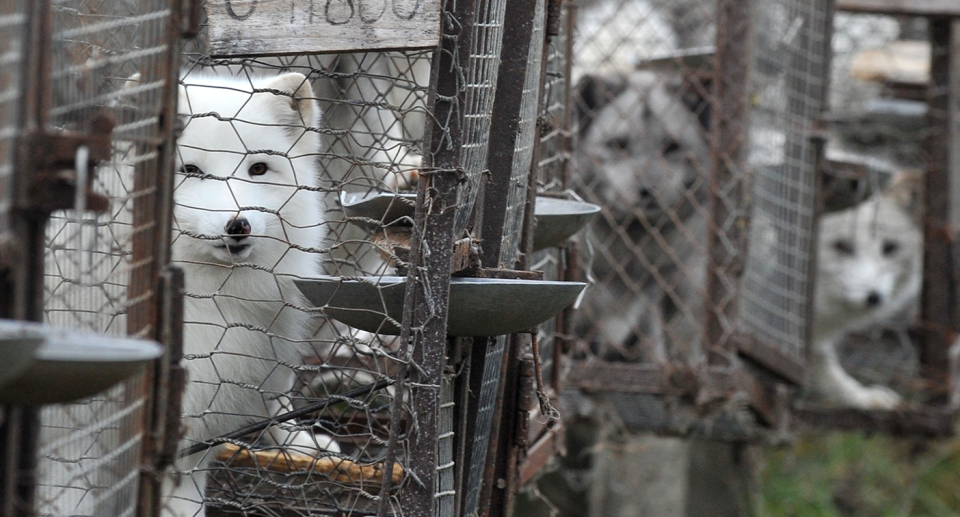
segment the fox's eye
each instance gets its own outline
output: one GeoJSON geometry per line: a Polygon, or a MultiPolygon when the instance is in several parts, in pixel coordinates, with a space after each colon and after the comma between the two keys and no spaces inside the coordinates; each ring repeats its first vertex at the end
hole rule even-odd
{"type": "Polygon", "coordinates": [[[181,167],[180,172],[191,175],[201,175],[204,173],[196,165],[190,164],[185,164],[181,167]]]}
{"type": "Polygon", "coordinates": [[[834,241],[833,246],[834,250],[843,255],[854,255],[854,246],[850,241],[841,239],[841,240],[834,241]]]}
{"type": "Polygon", "coordinates": [[[266,173],[268,169],[267,165],[262,162],[258,162],[251,165],[248,170],[250,176],[260,176],[266,173]]]}
{"type": "Polygon", "coordinates": [[[628,149],[630,144],[628,139],[625,137],[615,137],[617,138],[612,138],[606,142],[607,147],[617,151],[624,151],[628,149]]]}
{"type": "Polygon", "coordinates": [[[882,254],[885,256],[889,256],[894,254],[900,249],[900,244],[897,242],[889,240],[883,241],[882,250],[882,254]]]}
{"type": "Polygon", "coordinates": [[[670,141],[663,147],[662,154],[665,157],[677,152],[680,151],[680,145],[675,141],[670,141]]]}

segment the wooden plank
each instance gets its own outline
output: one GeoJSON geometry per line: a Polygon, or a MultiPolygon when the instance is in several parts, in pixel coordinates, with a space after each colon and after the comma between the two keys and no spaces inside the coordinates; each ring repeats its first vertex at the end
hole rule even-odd
{"type": "Polygon", "coordinates": [[[872,433],[882,433],[897,437],[921,437],[936,438],[951,437],[956,434],[956,425],[957,411],[953,408],[921,406],[906,407],[890,411],[886,410],[865,410],[847,407],[839,407],[797,402],[792,410],[793,428],[827,430],[868,431],[872,433]]]}
{"type": "Polygon", "coordinates": [[[438,46],[440,35],[440,0],[209,0],[206,5],[208,22],[209,51],[212,56],[240,56],[338,52],[365,50],[391,50],[433,48],[438,46]]]}
{"type": "Polygon", "coordinates": [[[836,0],[836,10],[843,11],[865,13],[874,13],[894,15],[950,16],[960,16],[960,3],[955,0],[836,0]]]}
{"type": "Polygon", "coordinates": [[[785,353],[771,344],[762,342],[747,334],[737,333],[733,339],[739,352],[792,384],[800,385],[804,383],[806,372],[805,364],[800,359],[785,353]]]}

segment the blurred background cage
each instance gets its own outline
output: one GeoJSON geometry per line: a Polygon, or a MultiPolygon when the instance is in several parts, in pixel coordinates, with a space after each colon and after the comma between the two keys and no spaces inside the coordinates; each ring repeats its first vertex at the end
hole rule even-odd
{"type": "Polygon", "coordinates": [[[588,2],[577,6],[572,61],[577,121],[573,149],[572,186],[586,200],[603,206],[603,211],[580,243],[579,264],[590,283],[575,320],[576,340],[567,375],[568,387],[605,393],[628,429],[746,439],[777,420],[773,391],[762,386],[753,365],[757,363],[796,384],[802,383],[811,284],[808,258],[812,250],[816,149],[808,134],[823,98],[818,89],[825,57],[826,5],[783,2],[744,4],[700,1],[652,2],[588,2]],[[789,168],[756,166],[754,157],[784,161],[784,148],[796,154],[789,168]],[[762,131],[764,116],[781,119],[773,136],[762,131]],[[788,41],[781,41],[785,23],[794,25],[788,41]],[[784,131],[798,133],[787,140],[784,131]]]}
{"type": "MultiPolygon", "coordinates": [[[[604,209],[581,243],[578,263],[591,281],[576,317],[576,340],[566,381],[588,392],[605,392],[627,429],[747,439],[765,428],[788,425],[775,384],[803,387],[816,375],[819,335],[815,296],[827,259],[817,266],[819,213],[840,211],[882,193],[892,177],[945,165],[922,150],[948,127],[927,117],[917,73],[928,59],[914,40],[926,38],[924,22],[904,7],[889,15],[834,13],[833,2],[758,2],[736,6],[723,2],[588,2],[577,6],[572,60],[577,118],[571,175],[575,191],[604,209]],[[917,59],[884,74],[899,74],[885,79],[874,69],[892,66],[887,44],[917,59]]],[[[935,402],[951,391],[945,337],[931,334],[931,346],[911,344],[901,313],[900,322],[886,314],[874,317],[871,340],[851,338],[840,347],[842,362],[863,385],[889,385],[905,399],[887,429],[937,434],[947,431],[952,410],[935,402]],[[912,419],[926,422],[917,428],[905,423],[912,419]],[[884,334],[884,326],[902,329],[884,334]]],[[[879,417],[849,416],[814,396],[818,409],[804,401],[802,413],[822,425],[858,426],[879,417]]],[[[928,313],[953,295],[932,287],[928,268],[924,278],[924,304],[923,327],[953,328],[952,319],[928,313]]],[[[932,215],[933,206],[952,206],[944,199],[930,203],[924,218],[911,211],[917,230],[947,216],[932,215]]],[[[882,2],[839,2],[840,9],[883,12],[882,2]]],[[[943,261],[951,253],[927,243],[925,260],[943,261]]],[[[949,9],[927,5],[914,14],[948,16],[949,9]]],[[[905,242],[902,253],[919,255],[920,241],[905,242]]],[[[864,319],[863,310],[854,309],[850,317],[864,319]]]]}
{"type": "MultiPolygon", "coordinates": [[[[952,435],[956,410],[952,329],[958,325],[949,308],[956,299],[952,247],[943,240],[956,222],[956,145],[954,132],[956,80],[950,78],[956,69],[956,53],[947,42],[954,41],[956,10],[946,5],[916,3],[894,6],[879,2],[838,1],[834,18],[828,104],[823,120],[826,142],[821,171],[820,271],[835,260],[821,258],[838,249],[836,221],[883,199],[894,199],[911,223],[895,236],[899,214],[874,213],[872,231],[861,228],[840,237],[854,235],[859,245],[866,234],[875,242],[883,238],[885,260],[903,269],[907,260],[922,261],[922,268],[905,277],[922,279],[922,288],[915,289],[906,308],[853,330],[837,346],[840,363],[861,385],[892,388],[899,400],[893,412],[850,412],[834,406],[845,404],[814,397],[797,409],[797,420],[831,428],[879,428],[895,434],[952,435]],[[916,243],[901,251],[899,246],[912,240],[916,243]]],[[[830,273],[820,272],[826,286],[830,273]]]]}

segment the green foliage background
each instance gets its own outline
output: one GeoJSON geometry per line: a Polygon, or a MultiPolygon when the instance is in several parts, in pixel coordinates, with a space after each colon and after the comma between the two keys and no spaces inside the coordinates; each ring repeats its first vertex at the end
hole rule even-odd
{"type": "Polygon", "coordinates": [[[752,513],[757,517],[908,517],[960,516],[960,439],[934,441],[919,439],[908,440],[852,433],[802,434],[792,447],[764,450],[756,472],[752,513]]]}

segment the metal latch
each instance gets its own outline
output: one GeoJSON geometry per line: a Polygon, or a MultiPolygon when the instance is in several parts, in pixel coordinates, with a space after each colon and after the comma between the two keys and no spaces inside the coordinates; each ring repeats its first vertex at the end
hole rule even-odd
{"type": "MultiPolygon", "coordinates": [[[[99,116],[92,121],[90,133],[56,132],[44,130],[27,133],[21,140],[20,170],[25,171],[24,178],[15,201],[18,209],[48,213],[59,210],[75,208],[77,197],[78,179],[77,166],[79,156],[92,172],[98,163],[108,161],[111,157],[111,135],[114,124],[107,116],[99,116]]],[[[85,191],[83,207],[88,211],[103,212],[109,209],[109,197],[91,191],[94,174],[85,174],[85,184],[81,186],[85,191]]]]}

